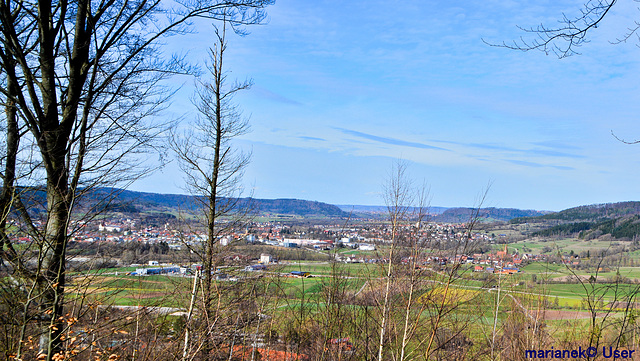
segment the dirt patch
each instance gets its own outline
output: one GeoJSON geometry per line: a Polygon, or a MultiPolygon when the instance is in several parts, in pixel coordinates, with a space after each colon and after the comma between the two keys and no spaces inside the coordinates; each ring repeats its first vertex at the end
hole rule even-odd
{"type": "Polygon", "coordinates": [[[149,292],[145,293],[140,293],[132,295],[128,295],[124,296],[124,298],[133,299],[145,299],[158,298],[167,297],[169,294],[166,292],[149,292]]]}
{"type": "MultiPolygon", "coordinates": [[[[529,311],[529,312],[533,318],[540,318],[546,320],[570,320],[587,319],[591,318],[591,312],[581,311],[559,310],[542,310],[538,315],[536,311],[529,311]]],[[[597,317],[600,317],[606,315],[603,313],[597,313],[597,317]]]]}
{"type": "MultiPolygon", "coordinates": [[[[557,282],[572,283],[577,283],[578,279],[584,283],[589,283],[591,275],[568,275],[564,276],[551,278],[551,281],[557,282]]],[[[606,278],[602,276],[598,276],[597,283],[611,283],[610,279],[606,278]]],[[[640,279],[634,278],[630,278],[630,280],[637,283],[640,279]]]]}
{"type": "Polygon", "coordinates": [[[108,287],[113,287],[112,284],[117,283],[121,283],[124,285],[120,288],[125,288],[136,287],[140,284],[151,285],[164,285],[166,282],[145,279],[125,278],[113,276],[100,276],[88,275],[86,276],[77,276],[73,278],[73,284],[77,285],[81,285],[85,286],[90,284],[93,285],[99,284],[108,287]]]}
{"type": "Polygon", "coordinates": [[[583,282],[587,282],[588,284],[590,276],[588,275],[565,275],[567,276],[556,277],[551,279],[552,281],[559,282],[577,282],[579,277],[579,279],[583,282]]]}
{"type": "Polygon", "coordinates": [[[144,278],[140,279],[134,278],[126,278],[111,276],[102,276],[102,282],[113,282],[125,280],[131,283],[136,283],[140,282],[148,284],[163,284],[166,282],[160,281],[149,280],[144,278]]]}

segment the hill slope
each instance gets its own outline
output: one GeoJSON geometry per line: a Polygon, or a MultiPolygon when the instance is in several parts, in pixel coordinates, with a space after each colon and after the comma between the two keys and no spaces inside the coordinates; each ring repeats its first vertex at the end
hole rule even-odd
{"type": "MultiPolygon", "coordinates": [[[[131,214],[151,211],[156,212],[188,211],[197,209],[200,205],[201,198],[189,195],[177,194],[164,194],[126,190],[111,188],[100,188],[88,192],[78,204],[76,210],[80,212],[92,212],[96,209],[131,214]],[[107,204],[104,200],[112,200],[107,204]]],[[[383,218],[387,212],[386,206],[361,206],[345,205],[337,206],[321,202],[295,199],[266,199],[242,198],[239,203],[244,206],[250,203],[252,208],[256,209],[259,215],[293,215],[307,217],[356,217],[361,216],[367,218],[373,214],[383,218]]],[[[492,208],[482,208],[479,215],[483,221],[508,221],[515,218],[524,222],[528,219],[538,219],[541,214],[543,217],[555,215],[543,211],[514,209],[510,208],[492,208]]],[[[429,212],[431,216],[430,220],[438,222],[468,222],[475,210],[474,208],[460,208],[430,207],[429,212]]],[[[27,204],[36,212],[45,210],[43,206],[46,201],[45,193],[41,190],[25,189],[23,193],[23,198],[28,199],[27,204]]],[[[640,202],[636,203],[640,213],[640,202]]]]}
{"type": "MultiPolygon", "coordinates": [[[[509,208],[498,208],[490,207],[480,209],[478,215],[482,220],[489,221],[508,221],[514,218],[521,217],[531,217],[540,216],[545,214],[548,212],[533,210],[525,210],[509,208]]],[[[443,222],[468,222],[476,213],[476,208],[451,208],[444,211],[443,213],[433,217],[432,221],[443,222]]]]}
{"type": "MultiPolygon", "coordinates": [[[[345,217],[349,215],[336,206],[322,202],[293,199],[269,199],[241,198],[239,204],[244,205],[251,204],[251,207],[257,210],[258,214],[276,214],[306,216],[341,217],[345,217]]],[[[190,210],[197,209],[201,203],[198,197],[189,195],[169,194],[163,194],[122,190],[114,200],[113,204],[126,204],[131,205],[140,211],[149,210],[190,210]]]]}
{"type": "Polygon", "coordinates": [[[536,217],[525,217],[512,219],[509,223],[516,224],[526,223],[535,224],[544,228],[531,233],[532,236],[546,237],[557,236],[576,236],[580,238],[591,239],[606,235],[616,239],[633,239],[640,236],[640,202],[629,201],[624,202],[590,205],[575,207],[561,211],[536,217]]]}
{"type": "Polygon", "coordinates": [[[611,219],[621,217],[627,217],[635,215],[640,215],[640,202],[634,201],[629,201],[625,202],[612,203],[587,205],[570,208],[559,212],[555,212],[535,217],[521,217],[513,219],[509,222],[513,224],[530,223],[538,223],[551,220],[568,222],[585,221],[595,221],[603,219],[611,219]]]}

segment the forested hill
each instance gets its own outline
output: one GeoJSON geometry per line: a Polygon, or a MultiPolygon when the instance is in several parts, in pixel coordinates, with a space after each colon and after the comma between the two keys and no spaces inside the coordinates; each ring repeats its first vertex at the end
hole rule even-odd
{"type": "MultiPolygon", "coordinates": [[[[354,214],[371,214],[386,215],[389,211],[387,206],[358,205],[336,205],[341,209],[346,212],[354,212],[354,214]]],[[[431,215],[440,214],[450,208],[446,207],[442,207],[430,206],[425,208],[426,212],[431,215]]],[[[409,207],[409,211],[415,213],[419,212],[418,207],[409,207]]]]}
{"type": "Polygon", "coordinates": [[[305,216],[318,216],[341,217],[349,217],[348,213],[343,211],[337,206],[321,202],[295,199],[244,199],[244,201],[249,201],[257,207],[262,214],[283,214],[305,216]]]}
{"type": "Polygon", "coordinates": [[[438,222],[449,222],[454,223],[463,222],[467,222],[477,215],[481,221],[508,221],[517,217],[533,217],[543,215],[549,212],[533,210],[526,210],[507,208],[498,208],[490,207],[488,208],[481,208],[478,212],[476,208],[451,208],[444,211],[443,213],[433,217],[432,220],[438,222]]]}
{"type": "Polygon", "coordinates": [[[588,221],[597,221],[605,219],[613,219],[623,217],[628,217],[636,215],[640,215],[640,202],[633,201],[612,203],[588,205],[571,208],[559,212],[555,212],[535,217],[528,216],[511,219],[510,223],[516,224],[529,223],[543,223],[547,221],[560,221],[565,222],[588,221]]]}
{"type": "MultiPolygon", "coordinates": [[[[240,204],[245,205],[250,203],[252,208],[256,209],[259,214],[266,215],[280,214],[285,215],[335,217],[349,217],[352,211],[345,211],[346,206],[337,206],[321,202],[295,199],[268,199],[242,198],[240,204]]],[[[109,208],[116,211],[123,210],[131,211],[131,207],[135,207],[137,211],[171,209],[189,209],[198,206],[199,202],[193,195],[163,194],[131,191],[127,190],[102,189],[98,192],[119,192],[115,200],[109,208]]],[[[508,221],[516,217],[529,217],[543,215],[548,212],[533,210],[524,210],[508,208],[491,208],[481,208],[479,215],[482,221],[508,221]]],[[[475,208],[455,208],[433,207],[430,214],[441,213],[432,216],[431,220],[441,222],[468,222],[475,212],[475,208]]],[[[357,211],[352,217],[357,215],[357,211]]]]}
{"type": "MultiPolygon", "coordinates": [[[[75,211],[81,213],[108,212],[116,212],[130,214],[149,212],[157,212],[166,214],[197,210],[202,205],[201,198],[189,195],[173,194],[164,194],[132,191],[106,187],[92,190],[85,193],[76,205],[75,211]]],[[[337,206],[321,202],[295,199],[268,199],[240,198],[238,204],[242,207],[250,207],[259,215],[290,215],[314,217],[349,217],[349,213],[343,211],[337,206]]],[[[33,188],[22,188],[20,196],[31,212],[38,213],[44,211],[46,200],[45,193],[39,189],[33,188]]]]}
{"type": "MultiPolygon", "coordinates": [[[[178,194],[165,194],[125,190],[105,187],[93,190],[84,195],[82,200],[77,203],[76,211],[82,212],[107,211],[133,214],[147,212],[176,213],[173,211],[187,211],[197,209],[202,204],[196,196],[178,194]],[[108,198],[111,202],[105,203],[108,198]]],[[[364,206],[344,205],[338,206],[321,202],[296,199],[269,199],[241,198],[239,204],[243,206],[249,206],[260,215],[290,215],[312,217],[370,217],[372,213],[383,217],[387,210],[385,206],[364,206]]],[[[542,211],[492,207],[481,209],[479,215],[481,221],[508,221],[517,217],[522,220],[527,219],[538,219],[534,216],[544,215],[549,212],[542,211]]],[[[456,223],[469,221],[476,209],[472,208],[460,208],[430,207],[429,212],[431,221],[456,223]]],[[[33,189],[22,189],[22,198],[33,212],[42,212],[47,199],[41,190],[33,189]]]]}
{"type": "Polygon", "coordinates": [[[530,234],[534,236],[544,237],[563,236],[575,236],[579,238],[588,240],[609,235],[611,238],[625,240],[637,239],[640,235],[640,202],[620,202],[614,203],[590,205],[577,207],[537,217],[529,217],[517,218],[509,221],[514,224],[520,224],[527,223],[536,225],[536,231],[530,234]]]}
{"type": "MultiPolygon", "coordinates": [[[[184,210],[193,209],[199,207],[200,203],[196,197],[190,195],[168,194],[163,194],[131,191],[127,190],[115,190],[118,194],[109,208],[114,210],[135,208],[137,212],[148,210],[184,210]]],[[[337,217],[346,217],[349,215],[336,206],[329,204],[320,202],[295,199],[266,199],[242,198],[239,203],[244,206],[249,206],[254,209],[260,214],[267,215],[280,214],[287,215],[310,216],[337,217]]],[[[113,191],[108,189],[103,189],[102,192],[113,191]]]]}

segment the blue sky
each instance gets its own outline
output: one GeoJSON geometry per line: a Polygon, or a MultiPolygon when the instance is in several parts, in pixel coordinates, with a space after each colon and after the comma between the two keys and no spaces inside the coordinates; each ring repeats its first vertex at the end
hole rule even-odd
{"type": "MultiPolygon", "coordinates": [[[[537,51],[526,53],[488,46],[483,41],[498,43],[528,36],[516,26],[552,25],[564,14],[577,14],[581,1],[465,1],[449,3],[440,1],[308,1],[280,0],[268,9],[269,21],[264,25],[251,27],[246,37],[231,36],[226,62],[231,78],[254,79],[254,88],[237,96],[235,101],[251,118],[252,132],[237,140],[237,146],[254,152],[245,176],[246,187],[258,198],[299,198],[339,204],[384,204],[379,193],[394,160],[407,159],[410,173],[418,184],[424,180],[430,185],[433,206],[472,206],[486,184],[491,183],[486,206],[559,210],[578,205],[640,199],[640,145],[626,145],[616,140],[610,132],[628,140],[640,139],[640,49],[635,41],[612,45],[640,15],[635,1],[620,2],[609,17],[591,35],[591,41],[580,48],[581,55],[561,60],[537,51]]],[[[174,163],[134,185],[132,189],[166,193],[182,193],[182,179],[174,163]]],[[[190,59],[204,59],[210,25],[198,23],[198,33],[170,45],[178,51],[189,51],[190,59]]],[[[182,79],[182,88],[169,112],[189,118],[191,81],[182,79]]]]}

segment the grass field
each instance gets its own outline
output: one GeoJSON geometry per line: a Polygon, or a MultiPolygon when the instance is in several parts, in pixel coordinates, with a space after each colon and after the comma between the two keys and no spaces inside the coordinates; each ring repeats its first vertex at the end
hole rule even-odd
{"type": "MultiPolygon", "coordinates": [[[[565,254],[572,251],[576,254],[588,251],[592,254],[609,249],[616,246],[628,244],[630,242],[620,241],[608,241],[599,239],[589,240],[585,240],[577,238],[568,238],[552,239],[544,237],[542,238],[529,238],[525,240],[509,243],[508,247],[512,250],[517,249],[519,253],[550,254],[556,254],[559,252],[565,254]],[[543,252],[546,246],[547,251],[543,252]]],[[[640,261],[640,250],[626,253],[625,255],[640,261]]],[[[497,249],[503,245],[496,245],[497,249]]]]}
{"type": "Polygon", "coordinates": [[[284,273],[288,273],[292,271],[302,271],[309,272],[315,276],[327,276],[333,274],[341,275],[342,274],[352,277],[381,277],[384,272],[384,267],[380,264],[365,264],[357,263],[349,264],[325,262],[290,262],[273,268],[284,273]]]}
{"type": "MultiPolygon", "coordinates": [[[[626,315],[622,307],[610,308],[613,301],[624,301],[627,295],[638,291],[638,284],[576,283],[559,283],[553,279],[571,274],[563,264],[531,263],[522,268],[523,272],[512,275],[493,275],[471,272],[472,265],[465,265],[457,272],[440,268],[420,269],[422,276],[412,295],[412,307],[406,307],[409,286],[406,282],[406,273],[398,272],[389,299],[389,315],[398,325],[406,313],[410,312],[417,325],[428,327],[436,318],[443,317],[442,329],[450,329],[463,325],[465,334],[476,343],[491,334],[494,325],[516,325],[535,318],[544,323],[544,333],[563,339],[581,338],[591,324],[592,310],[601,321],[606,314],[611,325],[620,321],[626,315]],[[586,297],[590,297],[592,308],[587,307],[586,297]]],[[[326,262],[298,261],[269,266],[265,271],[245,272],[239,267],[225,269],[230,279],[215,281],[214,287],[220,287],[215,296],[225,300],[219,303],[231,307],[239,305],[230,294],[238,290],[252,290],[258,302],[262,325],[261,332],[272,331],[281,337],[301,337],[301,329],[311,333],[331,329],[335,325],[339,332],[319,335],[321,340],[344,337],[357,338],[361,329],[344,327],[342,317],[369,319],[375,325],[382,309],[380,305],[386,284],[386,264],[350,264],[326,262]],[[303,271],[312,273],[311,278],[295,278],[287,275],[292,271],[303,271]]],[[[188,308],[194,277],[171,275],[136,276],[127,275],[131,268],[122,268],[72,275],[68,293],[77,300],[104,305],[134,306],[160,306],[184,310],[188,308]]],[[[620,274],[640,277],[640,270],[632,267],[620,268],[620,274]]],[[[603,277],[616,276],[614,271],[603,272],[603,277]]],[[[587,271],[578,273],[585,276],[589,275],[587,271]]]]}
{"type": "MultiPolygon", "coordinates": [[[[480,275],[465,271],[452,283],[447,297],[458,298],[469,292],[483,292],[491,295],[499,285],[503,293],[529,303],[533,300],[545,299],[549,302],[557,302],[556,306],[580,310],[584,307],[586,295],[591,295],[602,305],[606,305],[615,300],[623,299],[625,295],[638,291],[638,285],[597,283],[592,285],[584,280],[584,284],[574,283],[557,283],[558,279],[572,274],[565,266],[540,262],[530,264],[522,268],[523,272],[509,276],[487,276],[494,281],[471,279],[480,275]],[[532,275],[536,275],[537,283],[534,284],[532,275]]],[[[321,302],[326,288],[336,284],[331,277],[336,276],[343,291],[352,294],[371,289],[375,284],[380,283],[386,273],[382,264],[344,264],[340,263],[300,261],[271,266],[267,272],[237,272],[240,281],[218,281],[223,282],[245,282],[243,277],[250,279],[261,278],[274,284],[273,289],[281,294],[279,307],[286,303],[283,299],[287,299],[289,303],[295,303],[303,299],[307,302],[321,302]],[[312,278],[296,278],[283,276],[292,271],[303,271],[312,273],[312,278]]],[[[184,307],[188,304],[187,297],[194,278],[162,275],[144,276],[136,276],[126,275],[133,269],[129,267],[74,275],[69,290],[77,297],[86,296],[93,300],[109,304],[184,307]]],[[[640,278],[640,268],[630,267],[619,268],[620,275],[630,278],[640,278]]],[[[609,270],[598,275],[600,280],[617,275],[615,271],[609,270]]],[[[438,283],[447,282],[446,273],[436,277],[438,283]]],[[[588,277],[589,273],[585,271],[576,271],[577,275],[588,277]]]]}

